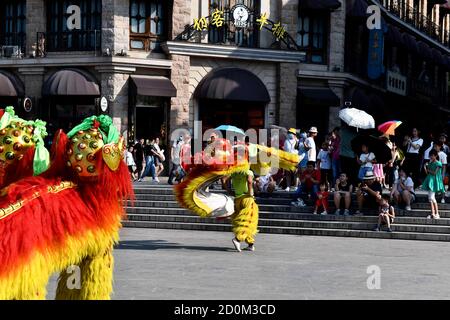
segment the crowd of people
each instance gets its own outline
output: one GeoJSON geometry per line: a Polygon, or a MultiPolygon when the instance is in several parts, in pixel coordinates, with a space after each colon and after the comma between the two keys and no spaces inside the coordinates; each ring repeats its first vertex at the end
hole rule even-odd
{"type": "MultiPolygon", "coordinates": [[[[410,211],[411,205],[416,199],[415,189],[427,191],[431,209],[430,218],[439,219],[439,213],[436,196],[441,196],[441,202],[445,203],[445,185],[448,181],[447,174],[447,158],[449,151],[446,134],[441,134],[438,139],[430,138],[426,145],[415,127],[410,135],[406,135],[400,147],[386,135],[378,137],[391,151],[391,158],[384,163],[377,162],[377,154],[370,149],[370,144],[362,144],[359,150],[352,149],[352,140],[359,134],[352,128],[346,126],[341,128],[337,127],[321,141],[317,141],[318,133],[317,127],[311,127],[306,133],[293,128],[289,129],[285,138],[279,141],[282,149],[287,152],[298,154],[301,159],[295,172],[279,170],[276,174],[269,173],[262,176],[255,175],[254,184],[255,193],[270,194],[277,190],[291,191],[293,198],[291,205],[297,207],[305,207],[307,201],[314,206],[313,214],[326,215],[330,213],[329,198],[334,204],[334,215],[362,215],[364,207],[380,211],[380,223],[387,225],[389,231],[395,215],[394,205],[410,211]],[[351,214],[352,202],[352,193],[356,196],[355,211],[351,214]]],[[[149,175],[155,183],[159,182],[158,176],[164,171],[165,154],[160,145],[160,141],[157,137],[149,140],[142,139],[133,146],[129,147],[126,156],[126,161],[134,181],[141,181],[149,175]]],[[[185,174],[180,162],[184,154],[191,152],[191,134],[185,134],[172,143],[170,150],[169,184],[182,181],[185,174]]],[[[209,144],[215,140],[213,135],[209,144]]]]}
{"type": "MultiPolygon", "coordinates": [[[[133,180],[139,182],[143,181],[145,177],[151,177],[154,183],[160,183],[159,177],[164,170],[164,163],[166,160],[165,150],[161,148],[161,142],[159,137],[154,137],[156,138],[146,139],[142,138],[133,145],[128,147],[125,157],[126,162],[133,180]]],[[[183,174],[180,164],[180,158],[183,146],[186,142],[190,144],[190,137],[186,136],[185,138],[181,137],[172,144],[170,152],[170,159],[171,167],[169,171],[169,184],[172,184],[174,179],[178,181],[181,181],[183,174]]]]}
{"type": "MultiPolygon", "coordinates": [[[[348,127],[336,128],[325,137],[324,141],[317,141],[317,128],[313,127],[307,132],[300,132],[293,128],[289,129],[282,148],[285,151],[299,154],[301,159],[296,172],[279,172],[273,176],[256,179],[256,190],[264,190],[269,193],[277,190],[294,191],[294,198],[290,205],[304,208],[309,201],[313,206],[313,214],[326,215],[330,213],[329,202],[330,195],[335,207],[334,215],[350,215],[353,192],[356,197],[356,209],[353,215],[363,215],[363,208],[378,210],[381,224],[386,225],[388,232],[395,216],[394,206],[410,211],[411,205],[416,199],[415,189],[427,191],[432,213],[427,218],[440,219],[436,197],[441,196],[441,203],[445,203],[445,186],[448,182],[447,171],[447,158],[449,151],[446,134],[441,134],[437,140],[431,137],[427,149],[418,129],[414,128],[411,135],[405,136],[401,147],[397,147],[395,141],[391,141],[389,136],[385,135],[378,137],[391,151],[391,159],[383,163],[378,162],[376,154],[371,150],[369,144],[362,144],[360,150],[352,149],[351,142],[359,133],[348,127]]],[[[381,229],[379,224],[375,230],[381,229]]]]}

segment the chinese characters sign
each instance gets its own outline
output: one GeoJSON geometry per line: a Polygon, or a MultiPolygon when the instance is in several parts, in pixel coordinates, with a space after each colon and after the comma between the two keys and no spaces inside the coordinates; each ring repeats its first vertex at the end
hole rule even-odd
{"type": "MultiPolygon", "coordinates": [[[[209,26],[212,26],[216,28],[222,28],[225,24],[225,13],[223,10],[215,9],[209,17],[194,18],[193,29],[200,32],[208,30],[209,26]]],[[[285,40],[288,35],[286,30],[280,21],[276,22],[270,21],[267,13],[262,13],[256,20],[259,30],[266,29],[270,31],[277,40],[285,40]]],[[[232,8],[230,13],[233,19],[233,23],[236,28],[247,28],[249,25],[250,11],[243,5],[239,4],[232,8]]]]}

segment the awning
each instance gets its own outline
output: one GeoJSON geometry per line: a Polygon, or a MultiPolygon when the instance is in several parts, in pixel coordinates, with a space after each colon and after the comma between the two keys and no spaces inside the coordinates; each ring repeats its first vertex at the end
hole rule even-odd
{"type": "Polygon", "coordinates": [[[351,16],[349,17],[363,18],[367,18],[368,16],[367,11],[368,5],[367,1],[363,0],[355,0],[354,5],[352,6],[348,6],[347,15],[351,16]]]}
{"type": "Polygon", "coordinates": [[[337,0],[299,0],[299,5],[300,9],[324,10],[335,10],[341,7],[341,2],[337,0]]]}
{"type": "Polygon", "coordinates": [[[419,41],[418,44],[418,50],[421,56],[426,60],[430,60],[433,58],[432,54],[431,49],[427,44],[421,41],[419,41]]]}
{"type": "Polygon", "coordinates": [[[47,79],[44,83],[42,91],[43,96],[100,96],[99,86],[93,76],[83,70],[77,69],[64,69],[56,72],[47,79]]]}
{"type": "Polygon", "coordinates": [[[198,85],[194,93],[194,97],[198,99],[219,99],[224,100],[247,101],[266,103],[270,102],[270,96],[264,83],[255,75],[249,71],[243,69],[230,67],[231,68],[224,68],[211,71],[198,85]]]}
{"type": "Polygon", "coordinates": [[[175,97],[177,94],[177,90],[171,81],[171,80],[166,77],[160,76],[153,76],[135,75],[131,75],[131,81],[132,87],[138,95],[146,96],[167,97],[175,97]]]}
{"type": "Polygon", "coordinates": [[[396,27],[392,25],[389,25],[388,27],[387,38],[389,41],[393,43],[393,45],[397,47],[404,44],[404,40],[402,35],[399,29],[396,27]]]}
{"type": "Polygon", "coordinates": [[[432,51],[433,61],[437,64],[444,66],[446,66],[447,62],[443,55],[439,52],[439,50],[433,48],[432,51]]]}
{"type": "Polygon", "coordinates": [[[418,53],[418,47],[417,40],[412,36],[406,33],[405,32],[402,36],[404,45],[411,53],[416,54],[418,53]]]}
{"type": "Polygon", "coordinates": [[[3,97],[23,97],[25,94],[24,86],[22,82],[17,77],[10,73],[5,71],[0,71],[0,96],[3,97]]]}
{"type": "Polygon", "coordinates": [[[351,89],[350,90],[346,100],[352,102],[352,107],[355,108],[367,111],[369,110],[369,106],[370,102],[368,97],[366,93],[362,90],[356,87],[355,87],[351,89]]]}
{"type": "Polygon", "coordinates": [[[299,94],[305,104],[319,105],[338,106],[340,105],[340,100],[338,96],[328,87],[299,87],[299,94]]]}

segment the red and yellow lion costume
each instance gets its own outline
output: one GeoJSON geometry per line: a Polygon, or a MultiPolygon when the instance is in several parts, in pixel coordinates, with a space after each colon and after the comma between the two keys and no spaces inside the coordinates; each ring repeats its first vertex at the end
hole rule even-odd
{"type": "MultiPolygon", "coordinates": [[[[123,201],[134,197],[128,171],[123,159],[123,141],[108,116],[94,117],[89,118],[66,135],[61,131],[57,133],[52,146],[50,167],[44,173],[37,152],[43,153],[38,139],[33,139],[29,146],[17,149],[15,162],[8,163],[0,152],[1,175],[2,187],[0,199],[0,281],[0,299],[44,299],[46,295],[46,286],[51,275],[56,272],[60,273],[56,295],[56,299],[109,299],[112,291],[113,258],[112,254],[113,246],[118,240],[118,234],[124,214],[123,201]],[[80,287],[74,286],[68,268],[72,272],[77,268],[80,272],[80,287]],[[23,168],[16,179],[12,179],[17,168],[23,168]],[[40,166],[41,170],[29,170],[40,166]]],[[[0,143],[0,149],[12,143],[5,137],[0,143]]],[[[25,127],[29,134],[34,134],[35,129],[32,123],[25,127]]]]}

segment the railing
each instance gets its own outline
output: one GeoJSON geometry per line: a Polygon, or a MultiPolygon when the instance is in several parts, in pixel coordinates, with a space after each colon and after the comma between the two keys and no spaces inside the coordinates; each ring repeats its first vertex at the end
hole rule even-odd
{"type": "Polygon", "coordinates": [[[435,40],[448,46],[449,44],[449,40],[448,33],[443,30],[439,25],[435,23],[428,17],[422,14],[417,8],[409,6],[405,1],[393,0],[384,0],[382,2],[385,8],[402,20],[422,32],[426,34],[435,40]]]}
{"type": "Polygon", "coordinates": [[[77,31],[63,32],[38,32],[36,40],[37,47],[36,54],[38,56],[45,56],[47,52],[70,51],[97,51],[101,49],[101,30],[95,30],[91,31],[75,30],[77,31]]]}
{"type": "MultiPolygon", "coordinates": [[[[262,48],[258,41],[260,34],[260,28],[257,24],[257,16],[251,15],[253,20],[249,20],[247,28],[236,28],[230,20],[224,20],[227,22],[220,28],[218,28],[211,26],[203,30],[198,30],[195,26],[195,24],[185,26],[185,30],[174,39],[177,41],[187,41],[200,43],[208,34],[208,43],[254,48],[262,48]]],[[[295,41],[295,39],[283,29],[282,36],[279,38],[274,35],[273,42],[267,47],[274,49],[283,49],[299,51],[302,50],[295,41]]],[[[273,33],[275,29],[276,23],[268,18],[265,26],[261,29],[273,33]]],[[[210,15],[204,19],[206,19],[206,20],[210,19],[210,15]]]]}
{"type": "MultiPolygon", "coordinates": [[[[0,34],[0,47],[7,46],[17,46],[20,52],[18,53],[21,55],[25,55],[26,49],[26,34],[24,33],[2,33],[4,34],[0,34]]],[[[0,55],[4,55],[1,52],[0,55]]]]}
{"type": "Polygon", "coordinates": [[[440,100],[440,93],[439,88],[434,87],[433,84],[422,80],[417,80],[413,79],[411,82],[411,91],[421,95],[426,96],[432,98],[436,100],[440,100]]]}

